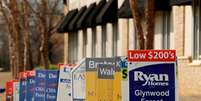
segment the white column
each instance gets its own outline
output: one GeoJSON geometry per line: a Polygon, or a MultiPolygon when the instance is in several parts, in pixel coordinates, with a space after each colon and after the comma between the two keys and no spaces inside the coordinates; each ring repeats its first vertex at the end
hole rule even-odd
{"type": "Polygon", "coordinates": [[[69,10],[72,10],[80,7],[80,0],[69,0],[69,10]]]}
{"type": "Polygon", "coordinates": [[[112,52],[113,48],[113,25],[111,23],[107,23],[106,26],[106,39],[107,37],[106,42],[106,57],[112,57],[113,55],[113,50],[112,52]]]}
{"type": "Polygon", "coordinates": [[[87,28],[87,34],[86,32],[87,36],[87,42],[86,53],[86,57],[92,57],[92,29],[91,28],[87,28]]]}
{"type": "Polygon", "coordinates": [[[79,30],[78,33],[78,61],[80,61],[83,57],[83,52],[84,44],[83,41],[84,43],[84,38],[83,33],[84,35],[83,30],[79,30]]]}
{"type": "Polygon", "coordinates": [[[192,42],[193,38],[193,17],[192,6],[186,6],[185,9],[185,42],[184,46],[185,44],[184,49],[184,55],[187,56],[192,56],[193,54],[192,55],[193,45],[192,47],[193,43],[193,40],[192,42]]]}
{"type": "Polygon", "coordinates": [[[118,22],[118,26],[119,34],[118,38],[119,38],[117,42],[117,55],[120,56],[126,56],[127,55],[128,45],[128,21],[125,19],[119,19],[118,22]]]}
{"type": "Polygon", "coordinates": [[[102,30],[101,26],[97,26],[96,29],[97,32],[95,33],[97,33],[96,38],[97,42],[96,49],[96,57],[101,57],[102,55],[102,30]]]}
{"type": "Polygon", "coordinates": [[[175,35],[174,30],[173,17],[173,9],[170,14],[170,49],[175,49],[175,35]]]}
{"type": "Polygon", "coordinates": [[[163,22],[163,12],[156,12],[155,21],[155,27],[154,42],[154,49],[162,49],[163,47],[163,25],[164,27],[163,22]]]}

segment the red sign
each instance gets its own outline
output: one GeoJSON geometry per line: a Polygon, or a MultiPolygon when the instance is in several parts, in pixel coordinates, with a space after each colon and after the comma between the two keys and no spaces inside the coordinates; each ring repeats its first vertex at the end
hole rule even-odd
{"type": "Polygon", "coordinates": [[[72,68],[76,66],[76,64],[58,64],[58,66],[57,64],[58,68],[62,68],[68,66],[66,67],[72,68]]]}
{"type": "Polygon", "coordinates": [[[13,99],[13,83],[18,81],[16,80],[11,80],[7,82],[6,83],[6,101],[12,101],[13,99]]]}
{"type": "Polygon", "coordinates": [[[129,50],[128,53],[128,61],[132,62],[136,61],[141,62],[149,61],[158,62],[175,62],[176,60],[176,50],[129,50]]]}
{"type": "Polygon", "coordinates": [[[27,77],[27,72],[20,72],[20,79],[26,79],[27,77]]]}
{"type": "Polygon", "coordinates": [[[26,74],[27,72],[27,77],[31,77],[35,76],[35,71],[27,71],[26,74]]]}

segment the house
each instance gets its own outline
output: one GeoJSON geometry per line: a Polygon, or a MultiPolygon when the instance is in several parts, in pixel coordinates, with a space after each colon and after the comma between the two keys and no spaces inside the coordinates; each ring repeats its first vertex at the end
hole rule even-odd
{"type": "MultiPolygon", "coordinates": [[[[66,16],[58,29],[58,32],[65,33],[65,40],[64,59],[66,63],[75,63],[79,61],[85,57],[104,57],[123,56],[127,56],[127,50],[132,49],[138,49],[138,43],[136,40],[136,34],[134,28],[132,16],[130,9],[128,0],[68,0],[66,3],[68,8],[68,12],[66,16]]],[[[176,49],[177,53],[179,66],[184,67],[201,67],[201,53],[200,16],[200,0],[156,0],[155,7],[156,12],[155,21],[154,49],[176,49]]],[[[143,4],[144,0],[138,0],[139,5],[138,5],[140,9],[143,8],[143,4]]]]}

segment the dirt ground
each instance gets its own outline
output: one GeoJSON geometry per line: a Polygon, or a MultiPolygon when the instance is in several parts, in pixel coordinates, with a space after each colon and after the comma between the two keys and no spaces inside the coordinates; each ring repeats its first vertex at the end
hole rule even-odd
{"type": "MultiPolygon", "coordinates": [[[[179,68],[179,79],[178,83],[179,85],[178,84],[179,101],[201,101],[201,68],[179,68]]],[[[0,72],[0,87],[4,87],[6,81],[11,79],[11,74],[8,72],[3,72],[5,73],[0,72]]],[[[4,101],[3,98],[5,98],[4,95],[0,94],[0,101],[4,101]]]]}
{"type": "MultiPolygon", "coordinates": [[[[11,77],[11,73],[9,72],[0,72],[0,88],[4,88],[5,86],[5,82],[12,79],[11,77]]],[[[5,95],[4,94],[0,94],[0,101],[5,101],[5,95]]]]}

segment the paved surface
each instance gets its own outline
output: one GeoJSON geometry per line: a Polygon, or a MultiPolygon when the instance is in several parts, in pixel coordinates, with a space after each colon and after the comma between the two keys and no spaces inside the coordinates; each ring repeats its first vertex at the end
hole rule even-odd
{"type": "MultiPolygon", "coordinates": [[[[201,101],[201,68],[179,68],[179,83],[178,81],[179,87],[178,87],[179,89],[179,101],[201,101]]],[[[0,72],[0,87],[4,87],[5,83],[5,81],[10,80],[11,78],[11,74],[7,72],[5,73],[0,72]]],[[[4,101],[2,97],[5,95],[0,94],[0,101],[4,101]]]]}

